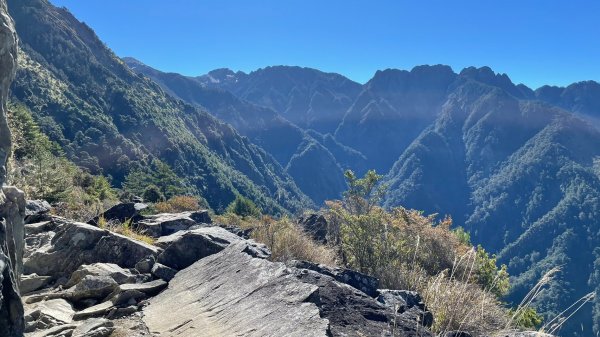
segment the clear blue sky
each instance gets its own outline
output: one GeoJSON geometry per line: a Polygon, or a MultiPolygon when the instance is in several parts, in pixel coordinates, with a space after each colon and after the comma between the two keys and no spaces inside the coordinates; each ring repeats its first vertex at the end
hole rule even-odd
{"type": "Polygon", "coordinates": [[[600,0],[438,0],[434,1],[372,0],[368,1],[338,0],[51,0],[55,5],[67,7],[79,19],[87,23],[120,56],[132,56],[158,69],[192,75],[201,75],[213,69],[225,67],[246,72],[270,65],[300,65],[343,74],[359,82],[366,82],[377,69],[393,68],[408,69],[421,64],[449,64],[456,72],[469,65],[492,67],[497,72],[506,73],[517,83],[524,83],[534,88],[544,84],[563,85],[582,80],[600,80],[600,0]]]}

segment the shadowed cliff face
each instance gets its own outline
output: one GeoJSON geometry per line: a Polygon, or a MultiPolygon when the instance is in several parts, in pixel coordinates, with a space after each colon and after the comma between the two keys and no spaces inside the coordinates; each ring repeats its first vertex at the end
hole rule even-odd
{"type": "Polygon", "coordinates": [[[13,22],[8,14],[6,2],[3,0],[0,3],[0,161],[1,165],[0,170],[0,183],[4,184],[6,177],[6,163],[10,150],[11,145],[10,136],[10,132],[8,128],[6,116],[8,94],[10,85],[15,76],[16,68],[17,38],[13,22]]]}
{"type": "MultiPolygon", "coordinates": [[[[3,219],[0,225],[0,336],[10,337],[23,335],[24,325],[23,307],[18,290],[18,280],[22,263],[23,241],[23,220],[20,206],[24,206],[23,192],[11,187],[3,187],[0,193],[0,215],[3,219]]],[[[10,131],[7,124],[6,113],[9,88],[16,71],[17,38],[13,22],[8,13],[5,0],[0,0],[0,183],[4,185],[6,178],[6,162],[11,150],[10,131]]]]}

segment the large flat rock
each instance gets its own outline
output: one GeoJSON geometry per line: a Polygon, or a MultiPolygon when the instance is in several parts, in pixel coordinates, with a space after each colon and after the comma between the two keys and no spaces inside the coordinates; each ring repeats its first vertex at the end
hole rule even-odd
{"type": "Polygon", "coordinates": [[[170,283],[169,288],[151,300],[149,306],[144,309],[144,320],[151,332],[161,336],[195,337],[201,336],[327,336],[328,321],[320,317],[319,310],[315,304],[306,301],[317,290],[316,286],[298,281],[283,264],[271,262],[248,254],[252,249],[247,242],[239,242],[230,246],[221,252],[198,261],[188,268],[178,273],[170,283]]]}

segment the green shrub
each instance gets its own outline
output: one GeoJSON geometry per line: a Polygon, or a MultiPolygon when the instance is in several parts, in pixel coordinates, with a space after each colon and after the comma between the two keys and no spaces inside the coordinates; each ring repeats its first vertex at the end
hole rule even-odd
{"type": "Polygon", "coordinates": [[[227,211],[240,216],[245,217],[250,216],[259,217],[261,214],[260,209],[255,205],[253,201],[247,198],[240,195],[237,195],[234,201],[227,207],[227,211]]]}
{"type": "MultiPolygon", "coordinates": [[[[543,321],[543,317],[537,313],[535,309],[531,307],[527,307],[519,311],[517,315],[514,318],[514,324],[518,327],[524,329],[530,330],[534,330],[540,327],[543,321]]],[[[512,316],[516,313],[513,309],[509,310],[509,315],[512,316]]]]}
{"type": "Polygon", "coordinates": [[[424,216],[422,212],[400,208],[385,210],[377,205],[386,191],[386,186],[380,183],[381,177],[371,170],[361,179],[348,170],[346,177],[349,188],[341,201],[327,201],[328,236],[336,246],[343,264],[379,278],[382,287],[393,289],[405,289],[418,291],[423,296],[425,303],[434,315],[433,331],[437,333],[450,330],[465,330],[475,334],[502,330],[511,320],[499,298],[508,290],[508,274],[505,266],[498,268],[495,256],[491,256],[481,247],[476,248],[471,245],[468,233],[461,229],[452,230],[452,219],[448,217],[436,222],[436,215],[424,216]]]}
{"type": "Polygon", "coordinates": [[[161,191],[157,186],[153,185],[149,185],[144,189],[143,193],[143,197],[144,201],[149,202],[154,202],[152,203],[160,202],[165,200],[165,198],[161,191]]]}

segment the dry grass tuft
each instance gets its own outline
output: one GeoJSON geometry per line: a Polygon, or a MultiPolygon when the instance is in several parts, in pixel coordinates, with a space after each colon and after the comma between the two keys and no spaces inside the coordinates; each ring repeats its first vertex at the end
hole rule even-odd
{"type": "Polygon", "coordinates": [[[153,209],[158,213],[177,213],[189,211],[196,211],[200,209],[199,201],[196,197],[188,196],[175,196],[166,201],[160,202],[153,205],[153,209]]]}
{"type": "Polygon", "coordinates": [[[217,216],[215,221],[239,227],[243,229],[251,229],[251,237],[255,240],[268,246],[272,253],[271,260],[275,261],[284,262],[291,260],[303,260],[335,267],[336,263],[335,252],[330,248],[316,242],[295,223],[286,217],[277,220],[267,216],[263,216],[259,219],[252,217],[241,217],[231,213],[226,213],[225,215],[217,216]]]}
{"type": "Polygon", "coordinates": [[[155,243],[156,239],[139,232],[131,228],[131,220],[127,220],[123,223],[120,223],[112,221],[107,221],[104,217],[100,217],[98,221],[98,227],[104,229],[110,230],[112,232],[120,234],[141,242],[152,245],[155,243]]]}

